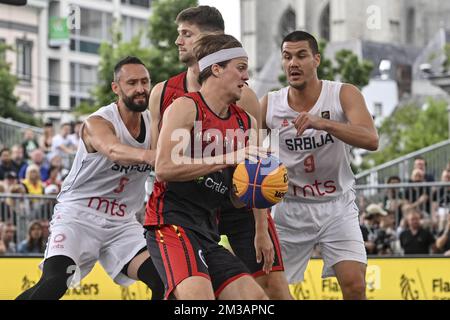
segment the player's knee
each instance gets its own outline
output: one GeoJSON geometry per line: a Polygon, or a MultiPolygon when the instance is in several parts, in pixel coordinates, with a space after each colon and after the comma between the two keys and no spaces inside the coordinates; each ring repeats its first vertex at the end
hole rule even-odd
{"type": "Polygon", "coordinates": [[[255,296],[250,299],[259,300],[269,300],[269,298],[265,291],[261,288],[261,289],[255,292],[255,296]]]}
{"type": "Polygon", "coordinates": [[[341,283],[341,287],[343,294],[344,299],[365,299],[365,295],[366,289],[365,281],[362,279],[357,278],[353,278],[348,280],[341,283]]]}

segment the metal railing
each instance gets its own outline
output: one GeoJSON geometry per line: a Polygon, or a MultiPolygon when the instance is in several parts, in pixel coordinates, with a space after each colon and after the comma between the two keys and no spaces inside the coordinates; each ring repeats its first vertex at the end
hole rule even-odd
{"type": "Polygon", "coordinates": [[[402,181],[408,181],[413,168],[414,158],[421,155],[427,162],[427,173],[432,173],[437,181],[440,179],[440,175],[442,171],[447,165],[450,160],[450,140],[447,140],[406,155],[358,174],[355,176],[357,185],[385,184],[390,176],[399,176],[402,181]]]}
{"type": "Polygon", "coordinates": [[[27,231],[29,223],[35,220],[43,220],[50,221],[53,213],[53,209],[56,202],[56,196],[36,195],[10,194],[0,193],[0,222],[12,222],[16,227],[16,245],[27,237],[27,231]]]}
{"type": "MultiPolygon", "coordinates": [[[[426,194],[426,200],[417,206],[423,213],[424,219],[429,227],[437,233],[445,227],[446,220],[449,213],[450,203],[450,182],[433,182],[431,183],[412,183],[390,184],[366,185],[357,185],[355,188],[357,198],[356,202],[362,214],[369,204],[375,203],[380,205],[385,210],[394,213],[395,222],[393,227],[398,228],[403,217],[402,204],[414,204],[422,194],[426,194]]],[[[53,210],[56,200],[55,196],[11,194],[0,193],[0,222],[12,222],[16,227],[16,239],[18,243],[27,237],[29,223],[34,220],[46,220],[50,221],[53,214],[53,210]]],[[[136,216],[143,215],[142,211],[136,216]]]]}
{"type": "Polygon", "coordinates": [[[21,144],[23,141],[23,132],[27,129],[31,129],[34,133],[37,140],[43,133],[43,129],[12,120],[11,119],[7,119],[0,117],[0,146],[10,147],[15,144],[21,144]]]}

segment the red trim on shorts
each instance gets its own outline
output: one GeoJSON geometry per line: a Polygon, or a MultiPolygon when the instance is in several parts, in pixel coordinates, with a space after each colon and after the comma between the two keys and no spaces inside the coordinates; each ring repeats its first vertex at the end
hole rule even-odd
{"type": "Polygon", "coordinates": [[[242,277],[247,275],[252,276],[248,273],[243,273],[236,275],[228,279],[220,285],[220,286],[214,293],[216,298],[218,298],[220,294],[225,288],[227,286],[234,281],[242,277]]]}
{"type": "MultiPolygon", "coordinates": [[[[183,229],[183,231],[185,236],[183,240],[186,245],[186,249],[172,225],[164,225],[159,230],[163,234],[164,240],[164,244],[159,241],[159,246],[167,278],[168,287],[164,297],[166,300],[176,287],[184,280],[193,276],[201,276],[211,281],[209,275],[198,271],[195,254],[189,239],[183,229]],[[191,272],[189,272],[188,262],[185,258],[180,261],[180,257],[187,258],[186,254],[188,254],[191,272]]],[[[158,233],[157,238],[159,240],[159,234],[157,228],[156,232],[158,233]]],[[[178,227],[178,229],[181,233],[182,228],[178,227]]]]}
{"type": "Polygon", "coordinates": [[[199,274],[197,264],[196,255],[191,243],[185,231],[181,226],[177,226],[178,229],[181,235],[180,241],[183,247],[183,242],[185,245],[187,250],[188,251],[184,253],[187,254],[189,258],[191,267],[192,267],[192,274],[199,274]]]}
{"type": "MultiPolygon", "coordinates": [[[[252,274],[252,277],[256,278],[267,275],[263,270],[261,270],[252,274]]],[[[281,266],[273,266],[270,272],[279,272],[279,271],[283,272],[284,270],[285,269],[281,266]]]]}
{"type": "Polygon", "coordinates": [[[165,271],[168,285],[167,291],[165,293],[164,299],[167,299],[170,294],[174,289],[175,279],[170,265],[169,258],[166,254],[166,252],[164,249],[165,244],[161,241],[160,233],[158,231],[162,232],[162,230],[156,228],[155,233],[155,237],[158,243],[159,248],[161,255],[165,271]]]}
{"type": "Polygon", "coordinates": [[[270,210],[268,210],[268,227],[269,233],[272,239],[273,245],[274,243],[275,254],[277,255],[278,259],[278,266],[280,266],[284,271],[284,265],[282,257],[282,253],[280,245],[278,236],[277,234],[275,225],[273,219],[270,214],[270,210]]]}

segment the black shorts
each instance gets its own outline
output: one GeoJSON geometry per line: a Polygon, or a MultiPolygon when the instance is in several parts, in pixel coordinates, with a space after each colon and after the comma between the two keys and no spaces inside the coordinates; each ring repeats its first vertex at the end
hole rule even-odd
{"type": "MultiPolygon", "coordinates": [[[[222,235],[226,235],[233,251],[244,263],[250,271],[253,277],[258,277],[264,275],[263,266],[263,261],[257,264],[256,257],[256,251],[254,246],[255,232],[255,222],[253,212],[245,208],[232,210],[227,207],[226,211],[221,211],[219,218],[219,233],[222,235]]],[[[281,249],[273,220],[268,209],[267,214],[269,234],[271,238],[274,248],[274,263],[271,271],[284,271],[284,267],[281,253],[281,249]]]]}
{"type": "Polygon", "coordinates": [[[216,298],[222,291],[228,284],[245,275],[250,275],[249,271],[240,260],[226,249],[218,244],[212,239],[207,238],[192,230],[178,226],[170,225],[160,225],[162,226],[147,227],[146,237],[148,249],[154,263],[162,280],[165,285],[165,300],[169,297],[178,284],[187,278],[194,276],[200,276],[206,278],[211,281],[216,298]]]}

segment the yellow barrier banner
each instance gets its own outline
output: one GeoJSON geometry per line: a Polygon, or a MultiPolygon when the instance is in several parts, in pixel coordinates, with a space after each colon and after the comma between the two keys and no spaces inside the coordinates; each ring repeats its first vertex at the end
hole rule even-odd
{"type": "MultiPolygon", "coordinates": [[[[366,277],[368,299],[381,300],[433,300],[450,299],[450,258],[387,258],[385,259],[369,259],[366,277]]],[[[62,299],[77,300],[141,300],[150,299],[152,293],[143,282],[137,282],[128,287],[122,287],[114,283],[101,266],[97,263],[89,275],[81,281],[79,286],[69,289],[62,299]]],[[[13,299],[25,290],[33,286],[40,278],[41,272],[38,268],[41,258],[0,258],[0,299],[5,300],[13,299]]],[[[319,300],[342,299],[342,294],[336,278],[321,279],[323,262],[319,259],[313,259],[309,263],[305,273],[305,280],[301,283],[290,286],[291,292],[295,299],[304,300],[319,300]]]]}
{"type": "MultiPolygon", "coordinates": [[[[369,259],[366,274],[366,294],[368,299],[379,300],[450,300],[450,258],[381,258],[379,259],[369,259]]],[[[322,259],[313,259],[309,263],[304,276],[304,281],[298,284],[290,286],[291,293],[295,299],[302,300],[329,300],[342,299],[342,294],[338,282],[336,278],[321,278],[323,263],[322,259]]]]}
{"type": "MultiPolygon", "coordinates": [[[[144,283],[138,281],[128,287],[123,287],[114,283],[98,262],[97,262],[92,271],[83,279],[77,287],[69,288],[62,299],[65,300],[143,300],[151,298],[151,292],[144,283]]],[[[30,288],[40,280],[41,272],[38,266],[42,259],[40,258],[0,258],[0,299],[5,300],[15,299],[20,293],[30,288]]]]}

